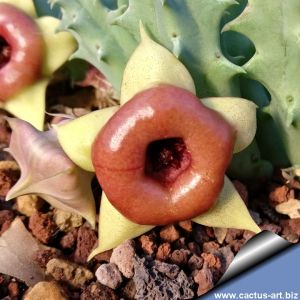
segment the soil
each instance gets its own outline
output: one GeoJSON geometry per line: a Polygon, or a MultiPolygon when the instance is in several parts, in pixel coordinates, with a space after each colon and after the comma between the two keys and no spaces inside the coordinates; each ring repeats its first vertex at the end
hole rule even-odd
{"type": "MultiPolygon", "coordinates": [[[[66,231],[55,220],[56,210],[39,198],[29,210],[19,205],[17,200],[4,201],[6,193],[18,179],[19,173],[16,168],[12,168],[13,158],[3,150],[9,146],[10,130],[4,119],[0,117],[0,236],[19,215],[26,227],[39,242],[52,248],[37,252],[35,259],[43,269],[47,271],[56,289],[60,290],[61,299],[190,299],[202,295],[213,288],[243,245],[252,237],[254,233],[244,230],[228,229],[216,229],[199,225],[190,221],[158,227],[135,239],[127,241],[116,248],[97,255],[91,262],[86,262],[87,257],[97,242],[97,232],[89,227],[86,222],[72,223],[66,231]]],[[[288,181],[281,176],[281,172],[277,169],[271,181],[252,184],[232,179],[236,187],[254,219],[261,229],[271,231],[294,243],[298,243],[300,236],[300,218],[291,218],[286,214],[276,212],[276,207],[293,199],[300,199],[300,182],[294,179],[288,181]]],[[[48,112],[68,113],[72,112],[78,115],[106,106],[116,104],[114,100],[102,98],[104,94],[89,86],[76,88],[70,93],[69,86],[65,95],[56,95],[56,90],[48,92],[48,112]],[[80,101],[82,94],[86,95],[84,106],[80,101]]],[[[0,299],[22,299],[28,287],[17,279],[0,273],[0,299]]],[[[101,189],[95,179],[92,186],[98,209],[101,189]]],[[[59,117],[47,116],[47,123],[56,122],[59,117]]]]}

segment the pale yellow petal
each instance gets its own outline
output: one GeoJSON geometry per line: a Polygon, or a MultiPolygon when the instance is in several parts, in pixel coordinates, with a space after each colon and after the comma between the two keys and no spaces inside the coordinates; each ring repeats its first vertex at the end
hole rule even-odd
{"type": "Polygon", "coordinates": [[[249,213],[248,210],[240,196],[229,179],[225,176],[224,186],[218,198],[216,205],[207,212],[193,219],[193,221],[199,224],[212,227],[227,228],[232,228],[249,230],[253,232],[258,233],[261,231],[252,218],[249,213]]]}
{"type": "Polygon", "coordinates": [[[195,88],[193,80],[190,74],[184,65],[168,50],[149,38],[141,24],[141,42],[132,55],[129,60],[124,71],[121,89],[121,104],[123,104],[132,98],[136,94],[141,91],[160,83],[170,84],[187,90],[195,94],[195,88]]]}
{"type": "Polygon", "coordinates": [[[60,20],[50,16],[45,16],[37,19],[36,21],[40,28],[42,32],[45,44],[43,68],[42,72],[44,76],[51,76],[53,72],[57,70],[61,65],[67,61],[70,56],[75,50],[77,48],[77,44],[75,40],[71,34],[67,32],[56,32],[57,27],[60,23],[60,20]]]}
{"type": "Polygon", "coordinates": [[[111,117],[118,109],[118,106],[114,106],[95,111],[79,118],[62,125],[54,127],[57,132],[58,139],[61,146],[65,152],[72,161],[83,169],[89,171],[95,171],[91,159],[91,148],[94,141],[97,135],[101,129],[111,117]]]}
{"type": "Polygon", "coordinates": [[[34,18],[36,17],[36,12],[34,4],[32,0],[0,0],[0,3],[7,3],[17,7],[25,12],[29,15],[34,18]]]}
{"type": "Polygon", "coordinates": [[[44,123],[45,107],[45,98],[46,90],[49,80],[47,79],[43,79],[30,86],[11,98],[6,102],[2,103],[1,107],[9,112],[15,116],[30,123],[39,130],[43,130],[44,123]]]}
{"type": "Polygon", "coordinates": [[[233,128],[235,128],[237,135],[234,149],[234,153],[239,152],[248,147],[254,138],[256,131],[256,110],[257,106],[252,102],[248,100],[242,98],[230,97],[213,97],[211,98],[207,98],[201,99],[202,103],[206,106],[216,111],[222,115],[227,122],[231,124],[233,128]]]}
{"type": "Polygon", "coordinates": [[[152,229],[155,226],[147,225],[141,225],[134,223],[126,218],[121,214],[112,206],[104,193],[102,195],[100,211],[99,222],[99,243],[97,248],[93,250],[88,259],[89,260],[98,254],[105,251],[113,248],[119,245],[126,240],[134,238],[152,229]]]}

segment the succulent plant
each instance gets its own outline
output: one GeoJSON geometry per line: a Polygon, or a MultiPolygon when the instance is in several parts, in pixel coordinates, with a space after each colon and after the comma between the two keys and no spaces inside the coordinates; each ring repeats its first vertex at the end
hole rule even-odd
{"type": "MultiPolygon", "coordinates": [[[[226,25],[225,29],[239,32],[247,36],[254,43],[256,50],[254,56],[242,67],[246,72],[246,76],[263,84],[270,94],[271,98],[261,109],[262,113],[264,114],[263,119],[272,127],[270,119],[275,122],[279,135],[275,137],[277,141],[272,145],[280,144],[280,140],[283,142],[286,153],[291,163],[295,165],[300,163],[300,155],[298,150],[300,143],[300,135],[298,129],[300,114],[299,89],[298,87],[299,75],[299,49],[297,31],[299,12],[299,2],[295,0],[284,2],[278,0],[274,1],[267,1],[249,0],[246,8],[241,15],[230,23],[226,25]],[[265,38],[265,32],[268,32],[268,39],[265,38]],[[262,30],[254,30],[254,28],[259,28],[262,30]]],[[[265,145],[268,148],[269,139],[265,145]]],[[[276,152],[276,146],[271,150],[276,152]]]]}
{"type": "Polygon", "coordinates": [[[76,43],[73,37],[69,33],[63,32],[57,33],[55,28],[59,25],[59,20],[51,16],[37,17],[35,8],[32,0],[16,1],[7,0],[5,1],[1,0],[0,3],[2,15],[1,20],[1,38],[10,50],[6,61],[1,64],[0,79],[2,90],[0,94],[0,108],[4,109],[17,117],[29,122],[39,129],[43,129],[44,124],[46,93],[47,86],[54,72],[67,60],[69,56],[76,48],[76,43]],[[63,42],[64,47],[56,47],[63,42]],[[11,30],[5,30],[7,25],[11,30]]]}
{"type": "MultiPolygon", "coordinates": [[[[99,150],[94,142],[99,131],[105,126],[105,129],[126,110],[133,111],[131,99],[150,88],[157,89],[162,84],[174,86],[196,95],[207,108],[217,111],[237,131],[237,140],[234,147],[234,154],[228,174],[244,179],[271,176],[273,165],[286,166],[290,163],[299,165],[300,157],[296,147],[300,142],[297,127],[299,115],[297,96],[297,42],[287,28],[295,28],[295,21],[299,3],[293,0],[288,4],[277,1],[240,0],[236,2],[231,0],[207,0],[198,1],[190,0],[143,0],[95,1],[88,3],[82,0],[49,0],[52,5],[57,4],[63,14],[59,29],[70,32],[78,42],[78,49],[71,57],[87,61],[100,70],[119,93],[120,107],[107,108],[54,128],[61,146],[66,154],[73,162],[86,171],[99,172],[95,157],[99,150]],[[254,113],[256,106],[241,98],[241,96],[251,99],[259,107],[257,140],[253,140],[256,129],[254,113]],[[264,30],[256,31],[257,24],[270,32],[272,39],[265,41],[264,30]],[[90,128],[87,133],[76,139],[76,134],[84,128],[90,128]],[[280,133],[281,141],[276,141],[276,133],[280,133]],[[268,151],[276,149],[269,158],[268,151]],[[95,146],[91,156],[93,142],[95,146]],[[272,67],[273,76],[269,75],[272,67]]],[[[214,210],[192,217],[195,222],[217,226],[241,226],[258,230],[252,223],[240,223],[240,216],[234,225],[225,222],[217,205],[221,205],[225,215],[229,207],[235,211],[241,201],[229,180],[225,177],[225,183],[214,210]]],[[[100,239],[107,235],[105,220],[110,217],[110,222],[123,224],[128,238],[136,235],[156,224],[139,225],[120,214],[103,192],[100,224],[100,239]]],[[[104,239],[99,251],[111,247],[104,239]]],[[[113,243],[121,239],[123,232],[113,243]]],[[[119,127],[114,124],[111,128],[119,127]]],[[[108,192],[109,199],[112,194],[108,192]]]]}
{"type": "MultiPolygon", "coordinates": [[[[175,201],[184,207],[179,210],[167,204],[175,200],[177,192],[184,194],[190,191],[192,195],[203,180],[212,170],[205,169],[204,173],[198,173],[196,166],[183,166],[178,177],[178,168],[167,168],[155,179],[151,174],[144,173],[144,162],[146,154],[145,146],[162,132],[163,142],[166,129],[171,137],[179,135],[185,139],[190,126],[201,127],[200,122],[194,120],[185,109],[178,109],[178,105],[191,105],[191,101],[199,101],[193,94],[195,92],[190,75],[183,65],[173,54],[151,39],[141,26],[142,41],[130,58],[125,68],[120,100],[121,108],[114,107],[89,114],[56,128],[60,144],[69,157],[87,171],[95,171],[104,191],[102,195],[99,222],[99,246],[91,253],[90,258],[98,253],[116,246],[124,240],[135,237],[149,230],[155,225],[171,222],[170,218],[177,220],[187,217],[182,212],[187,211],[194,222],[211,226],[220,227],[246,228],[255,232],[260,230],[250,217],[242,200],[230,181],[220,169],[214,181],[219,178],[224,185],[217,199],[213,197],[213,201],[200,212],[199,208],[191,213],[192,203],[188,204],[184,201],[198,202],[202,205],[205,201],[192,200],[185,196],[175,201]],[[161,198],[162,208],[158,210],[161,215],[159,220],[152,217],[148,205],[161,198]],[[151,107],[151,99],[143,96],[153,92],[157,101],[161,101],[161,105],[151,107]],[[165,104],[172,111],[173,117],[160,115],[165,104]],[[174,79],[174,70],[180,70],[182,78],[178,80],[174,79]],[[171,105],[167,99],[170,92],[174,93],[171,102],[175,100],[176,106],[171,105]],[[149,197],[142,197],[149,188],[149,197]],[[145,207],[150,217],[145,219],[145,207]],[[160,100],[161,89],[166,91],[160,100]],[[109,234],[113,229],[115,233],[113,237],[109,234]],[[123,208],[118,205],[119,201],[123,202],[123,208]],[[177,121],[180,126],[171,125],[177,121]],[[178,93],[183,97],[174,97],[178,93]],[[172,82],[176,85],[165,85],[172,82]],[[154,65],[152,61],[160,62],[154,65]],[[158,113],[152,114],[152,109],[158,113]],[[190,123],[192,118],[196,123],[190,123]],[[190,181],[190,171],[193,174],[190,181]],[[165,180],[169,186],[164,186],[165,180]],[[117,148],[111,151],[110,147],[117,148]],[[118,147],[120,141],[123,145],[118,147]],[[157,191],[160,196],[156,198],[157,191]],[[164,216],[165,211],[170,212],[164,216]]],[[[205,115],[210,124],[202,125],[206,134],[200,134],[203,141],[198,151],[185,153],[195,161],[206,155],[209,126],[216,126],[213,116],[215,110],[229,123],[236,133],[234,152],[238,152],[250,145],[256,130],[256,105],[244,99],[243,98],[204,98],[201,103],[210,108],[205,115]]],[[[221,151],[215,151],[221,143],[217,143],[208,150],[214,152],[217,162],[229,158],[221,151]]],[[[184,160],[179,154],[179,164],[184,165],[184,160]]],[[[201,106],[192,106],[197,114],[201,106]]],[[[198,137],[194,136],[192,144],[196,143],[198,137]]]]}
{"type": "MultiPolygon", "coordinates": [[[[151,37],[157,42],[169,50],[186,66],[195,83],[197,97],[232,96],[241,96],[238,76],[246,72],[235,63],[242,63],[249,58],[253,52],[253,45],[246,37],[224,33],[220,41],[220,26],[237,16],[243,9],[247,1],[241,0],[237,2],[229,0],[215,1],[192,1],[169,1],[153,0],[139,1],[135,0],[127,1],[94,1],[88,4],[81,0],[72,1],[58,0],[50,0],[50,4],[57,4],[62,10],[62,21],[59,29],[71,32],[77,40],[79,47],[72,57],[88,61],[102,72],[120,93],[124,68],[131,54],[140,41],[139,30],[140,19],[151,37]],[[237,47],[241,53],[236,53],[237,47]]],[[[255,140],[251,149],[235,154],[232,167],[237,175],[252,178],[257,176],[257,168],[263,179],[271,175],[272,169],[271,164],[262,159],[255,140]],[[247,161],[242,169],[237,167],[235,161],[247,161]]]]}

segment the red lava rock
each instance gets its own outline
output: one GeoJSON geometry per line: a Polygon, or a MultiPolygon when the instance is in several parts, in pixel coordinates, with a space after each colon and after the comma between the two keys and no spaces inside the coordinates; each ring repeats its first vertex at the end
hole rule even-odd
{"type": "Polygon", "coordinates": [[[136,293],[136,289],[135,284],[132,278],[131,280],[129,280],[122,290],[122,296],[126,299],[134,299],[136,293]]]}
{"type": "Polygon", "coordinates": [[[187,246],[186,238],[184,237],[182,237],[178,239],[173,243],[173,247],[176,249],[185,249],[187,250],[188,248],[188,244],[187,246]]]}
{"type": "Polygon", "coordinates": [[[102,284],[109,287],[109,288],[114,289],[118,288],[121,284],[123,280],[120,272],[117,266],[113,263],[109,263],[107,264],[103,264],[96,270],[95,274],[97,278],[98,281],[102,284]]]}
{"type": "Polygon", "coordinates": [[[209,236],[207,234],[206,230],[204,226],[198,224],[194,224],[193,230],[192,234],[194,241],[201,245],[205,242],[209,241],[209,236]]]}
{"type": "Polygon", "coordinates": [[[8,192],[17,181],[20,175],[20,171],[15,169],[7,168],[0,168],[0,196],[4,198],[6,197],[6,195],[8,192]]]}
{"type": "Polygon", "coordinates": [[[6,120],[1,116],[0,119],[0,144],[4,144],[4,145],[8,146],[10,142],[11,132],[11,131],[8,124],[6,120]]]}
{"type": "Polygon", "coordinates": [[[65,259],[54,258],[47,262],[46,269],[46,274],[51,275],[54,279],[58,281],[62,281],[67,283],[71,286],[76,288],[80,288],[84,286],[94,278],[94,274],[88,269],[84,267],[65,259]]]}
{"type": "Polygon", "coordinates": [[[238,253],[243,246],[246,242],[246,240],[244,239],[240,239],[238,240],[234,240],[229,244],[231,248],[234,253],[238,253]]]}
{"type": "Polygon", "coordinates": [[[229,244],[233,241],[237,239],[238,239],[242,238],[244,230],[243,232],[243,230],[235,229],[228,229],[227,234],[225,238],[225,242],[229,244]]]}
{"type": "Polygon", "coordinates": [[[178,266],[172,265],[157,261],[151,263],[136,256],[134,264],[135,272],[133,279],[136,289],[135,299],[140,300],[149,299],[172,300],[190,299],[194,297],[193,286],[193,281],[187,277],[184,271],[180,270],[178,266]],[[148,298],[144,298],[146,294],[148,298]]]}
{"type": "Polygon", "coordinates": [[[46,268],[47,263],[52,259],[54,258],[58,258],[60,256],[58,250],[54,248],[50,248],[48,249],[38,250],[35,255],[34,260],[38,263],[41,268],[46,268]]]}
{"type": "Polygon", "coordinates": [[[128,240],[123,243],[114,249],[113,250],[110,260],[110,262],[115,264],[123,275],[127,278],[131,278],[133,276],[134,272],[133,260],[135,253],[135,244],[133,240],[128,240]]]}
{"type": "Polygon", "coordinates": [[[245,238],[245,242],[246,242],[252,238],[252,237],[256,235],[254,232],[247,230],[245,230],[243,236],[244,240],[245,238]]]}
{"type": "Polygon", "coordinates": [[[221,263],[220,259],[217,255],[210,253],[202,253],[201,256],[204,260],[204,262],[208,267],[218,269],[218,271],[221,267],[221,263]]]}
{"type": "Polygon", "coordinates": [[[10,225],[14,218],[14,214],[13,211],[9,210],[1,210],[0,213],[0,235],[9,228],[10,225]]]}
{"type": "Polygon", "coordinates": [[[183,266],[187,264],[189,257],[191,253],[189,250],[181,249],[177,250],[174,250],[171,255],[170,257],[170,261],[174,264],[181,266],[183,266]]]}
{"type": "Polygon", "coordinates": [[[211,238],[215,239],[213,238],[215,238],[215,234],[214,231],[212,227],[205,227],[206,232],[208,237],[211,238]]]}
{"type": "Polygon", "coordinates": [[[10,226],[12,222],[13,221],[7,220],[6,220],[2,226],[1,228],[0,235],[2,235],[10,226]]]}
{"type": "Polygon", "coordinates": [[[93,282],[86,288],[85,288],[80,296],[80,300],[118,300],[119,298],[113,290],[103,285],[98,282],[93,282]]]}
{"type": "Polygon", "coordinates": [[[160,231],[160,237],[163,241],[172,243],[173,242],[180,238],[180,234],[178,230],[176,229],[174,225],[166,225],[168,226],[164,226],[160,231]]]}
{"type": "Polygon", "coordinates": [[[58,230],[57,226],[53,220],[52,215],[53,214],[49,213],[44,214],[39,212],[35,212],[29,219],[29,227],[32,232],[33,235],[40,241],[45,244],[47,244],[51,241],[58,230]]]}
{"type": "Polygon", "coordinates": [[[157,250],[156,237],[152,234],[148,235],[143,235],[140,237],[139,238],[140,245],[145,254],[149,255],[153,255],[157,250]]]}
{"type": "Polygon", "coordinates": [[[271,224],[264,224],[260,225],[261,230],[269,231],[274,233],[277,234],[280,232],[281,232],[282,228],[279,226],[275,224],[269,223],[271,224]]]}
{"type": "Polygon", "coordinates": [[[72,230],[68,232],[61,238],[60,242],[60,246],[64,249],[72,249],[75,245],[77,240],[78,230],[76,229],[72,229],[72,230]]]}
{"type": "Polygon", "coordinates": [[[200,255],[201,251],[200,246],[195,242],[189,242],[188,244],[188,248],[193,254],[200,255]]]}
{"type": "Polygon", "coordinates": [[[2,274],[0,274],[0,285],[2,285],[6,280],[4,275],[2,274]]]}
{"type": "Polygon", "coordinates": [[[74,253],[74,260],[76,263],[85,264],[87,263],[87,259],[89,255],[93,249],[97,241],[97,237],[95,231],[88,227],[83,225],[79,228],[77,236],[77,240],[76,249],[74,253]]]}
{"type": "Polygon", "coordinates": [[[198,271],[194,276],[194,282],[198,284],[197,295],[200,296],[206,293],[214,287],[213,276],[213,274],[211,270],[206,267],[204,267],[204,268],[198,271]]]}
{"type": "Polygon", "coordinates": [[[276,186],[272,188],[269,194],[269,196],[270,204],[274,207],[279,204],[287,201],[291,198],[295,198],[295,194],[293,189],[289,189],[288,186],[284,185],[282,186],[276,186]]]}
{"type": "Polygon", "coordinates": [[[198,256],[198,255],[193,254],[189,259],[188,262],[188,269],[189,267],[190,271],[199,270],[202,268],[204,260],[203,258],[198,256]]]}
{"type": "Polygon", "coordinates": [[[0,213],[0,226],[2,226],[3,225],[5,221],[10,220],[11,222],[14,218],[14,214],[13,211],[9,210],[1,210],[0,213]]]}
{"type": "Polygon", "coordinates": [[[112,250],[108,250],[98,254],[93,258],[96,262],[109,262],[111,257],[112,253],[113,250],[111,249],[112,250]]]}
{"type": "Polygon", "coordinates": [[[179,266],[176,265],[158,261],[154,261],[153,264],[153,265],[157,270],[159,272],[163,274],[169,278],[171,279],[175,279],[178,275],[180,271],[180,270],[179,266]]]}
{"type": "Polygon", "coordinates": [[[210,253],[215,251],[219,249],[220,247],[221,246],[217,243],[213,241],[209,241],[211,242],[207,242],[203,243],[203,252],[210,253]]]}
{"type": "Polygon", "coordinates": [[[158,248],[156,255],[156,259],[161,261],[165,261],[170,258],[169,257],[171,253],[172,249],[171,248],[171,244],[167,242],[166,243],[162,243],[158,248]]]}
{"type": "Polygon", "coordinates": [[[215,254],[216,255],[220,258],[221,264],[221,273],[223,273],[219,275],[222,275],[226,271],[233,260],[234,258],[234,254],[231,249],[230,246],[225,246],[216,251],[215,254]]]}
{"type": "Polygon", "coordinates": [[[192,232],[193,229],[192,222],[191,220],[186,220],[188,221],[182,221],[177,224],[183,229],[188,232],[192,232]]]}
{"type": "Polygon", "coordinates": [[[14,281],[12,281],[8,284],[8,288],[9,296],[12,298],[16,298],[18,297],[20,293],[19,286],[18,282],[14,281]]]}
{"type": "Polygon", "coordinates": [[[235,188],[238,192],[240,196],[244,202],[247,207],[248,205],[248,199],[249,197],[247,187],[241,182],[237,180],[233,180],[232,182],[235,188]]]}
{"type": "Polygon", "coordinates": [[[283,233],[282,234],[284,238],[293,243],[297,243],[299,241],[300,235],[300,218],[295,219],[283,220],[280,223],[283,229],[283,233]]]}

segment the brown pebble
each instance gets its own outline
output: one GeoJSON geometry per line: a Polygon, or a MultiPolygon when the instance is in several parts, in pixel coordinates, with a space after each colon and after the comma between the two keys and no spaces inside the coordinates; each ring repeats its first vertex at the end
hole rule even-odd
{"type": "Polygon", "coordinates": [[[166,243],[162,243],[158,248],[156,255],[156,259],[160,260],[161,261],[165,261],[170,258],[169,257],[171,253],[172,249],[171,248],[171,244],[167,242],[166,243]]]}
{"type": "Polygon", "coordinates": [[[204,226],[198,224],[194,224],[192,235],[194,240],[200,245],[201,245],[205,242],[209,241],[209,236],[207,235],[206,230],[204,226]]]}
{"type": "Polygon", "coordinates": [[[78,230],[74,228],[75,229],[73,229],[65,234],[61,239],[60,242],[60,246],[64,249],[72,249],[75,245],[77,240],[78,230]]]}
{"type": "Polygon", "coordinates": [[[0,285],[1,287],[2,283],[3,285],[6,280],[5,275],[1,274],[0,275],[0,285]]]}
{"type": "Polygon", "coordinates": [[[174,225],[166,225],[168,226],[164,226],[160,231],[160,237],[163,241],[172,243],[173,242],[180,238],[180,236],[179,232],[175,227],[174,225]]]}
{"type": "Polygon", "coordinates": [[[271,224],[265,224],[267,223],[260,225],[261,230],[265,231],[269,231],[274,233],[277,234],[280,232],[281,232],[281,227],[275,224],[269,223],[271,224]]]}
{"type": "Polygon", "coordinates": [[[47,244],[52,240],[58,229],[54,221],[53,220],[52,215],[53,214],[49,213],[44,214],[39,212],[35,212],[29,219],[29,227],[32,232],[33,235],[40,241],[45,244],[47,244]]]}
{"type": "Polygon", "coordinates": [[[248,230],[245,230],[243,235],[243,239],[244,238],[246,242],[252,238],[252,237],[256,235],[257,234],[253,232],[248,230]]]}
{"type": "Polygon", "coordinates": [[[111,254],[110,262],[115,264],[123,275],[127,278],[131,278],[134,274],[134,263],[133,259],[135,254],[135,244],[133,240],[127,240],[117,247],[113,249],[112,256],[111,254]]]}
{"type": "Polygon", "coordinates": [[[35,255],[34,260],[35,261],[36,261],[41,268],[46,268],[47,263],[52,259],[54,258],[58,258],[59,257],[59,253],[57,249],[55,248],[47,248],[49,249],[38,250],[35,255]]]}
{"type": "Polygon", "coordinates": [[[270,204],[274,207],[281,203],[288,201],[288,199],[293,198],[295,198],[294,190],[291,190],[285,185],[281,186],[274,186],[271,190],[269,194],[269,198],[270,204]]]}
{"type": "Polygon", "coordinates": [[[188,232],[192,232],[193,229],[192,222],[191,220],[185,220],[187,221],[182,221],[177,224],[183,229],[188,232]]]}
{"type": "Polygon", "coordinates": [[[103,264],[96,270],[95,275],[96,276],[98,281],[102,284],[109,287],[109,288],[114,289],[118,288],[121,284],[123,280],[120,272],[117,266],[113,263],[109,263],[107,264],[103,264]]]}
{"type": "Polygon", "coordinates": [[[215,237],[214,229],[211,227],[205,227],[205,230],[209,238],[210,238],[214,239],[215,237]]]}
{"type": "Polygon", "coordinates": [[[8,284],[8,288],[9,296],[13,298],[14,298],[18,297],[20,292],[19,287],[19,286],[18,282],[14,281],[12,281],[8,284]]]}
{"type": "Polygon", "coordinates": [[[0,196],[4,198],[5,198],[8,192],[17,181],[19,179],[20,173],[18,166],[15,161],[0,161],[0,196]]]}
{"type": "Polygon", "coordinates": [[[199,270],[202,268],[204,260],[203,258],[198,256],[198,255],[193,254],[189,259],[188,262],[188,266],[190,270],[190,271],[199,270]]]}
{"type": "Polygon", "coordinates": [[[134,282],[132,278],[131,280],[129,280],[122,290],[121,292],[125,299],[134,299],[135,297],[136,291],[136,287],[134,282]]]}
{"type": "Polygon", "coordinates": [[[226,271],[233,260],[234,258],[234,254],[231,249],[230,246],[225,246],[216,251],[215,254],[216,255],[220,258],[221,263],[222,267],[220,276],[221,275],[226,271]]]}
{"type": "Polygon", "coordinates": [[[11,221],[14,219],[14,215],[13,211],[9,210],[0,210],[0,228],[4,223],[4,222],[8,220],[11,221]]]}
{"type": "Polygon", "coordinates": [[[241,238],[242,238],[244,230],[243,232],[243,230],[235,229],[228,229],[225,239],[225,242],[229,244],[234,240],[241,238]]]}
{"type": "Polygon", "coordinates": [[[179,250],[174,250],[170,256],[170,261],[175,264],[181,266],[183,266],[187,264],[189,257],[191,253],[189,250],[183,249],[177,249],[179,250]]]}
{"type": "Polygon", "coordinates": [[[0,121],[0,144],[5,144],[3,145],[8,146],[10,142],[11,132],[11,131],[8,124],[6,120],[1,116],[0,121]]]}
{"type": "Polygon", "coordinates": [[[238,239],[240,240],[235,240],[231,241],[231,243],[229,244],[231,248],[234,253],[238,253],[244,245],[246,241],[245,239],[238,239]]]}
{"type": "Polygon", "coordinates": [[[76,263],[85,264],[87,263],[87,259],[89,255],[93,249],[97,241],[97,236],[94,230],[93,230],[89,227],[83,225],[79,228],[77,236],[77,240],[76,249],[74,253],[74,260],[76,263]]]}
{"type": "Polygon", "coordinates": [[[232,182],[235,188],[238,192],[240,196],[244,202],[247,207],[248,205],[248,199],[249,197],[247,187],[241,182],[237,180],[233,180],[232,182]]]}
{"type": "Polygon", "coordinates": [[[80,300],[118,300],[119,298],[113,290],[103,285],[98,282],[93,282],[86,288],[85,288],[80,296],[80,300]]]}
{"type": "Polygon", "coordinates": [[[300,233],[300,218],[295,219],[283,220],[280,223],[283,229],[282,236],[292,243],[296,243],[299,241],[300,233]]]}
{"type": "Polygon", "coordinates": [[[7,229],[8,231],[8,229],[10,226],[12,222],[13,221],[7,220],[7,222],[6,220],[2,226],[0,233],[1,236],[7,229]]]}
{"type": "Polygon", "coordinates": [[[198,284],[197,295],[200,296],[206,293],[214,287],[213,277],[213,273],[212,272],[209,268],[205,267],[204,268],[198,271],[194,276],[194,282],[198,284]]]}
{"type": "Polygon", "coordinates": [[[218,256],[211,253],[202,253],[201,256],[204,260],[204,262],[207,266],[211,268],[220,269],[221,267],[221,262],[219,257],[218,256]]]}
{"type": "Polygon", "coordinates": [[[211,242],[207,242],[203,243],[203,252],[210,253],[215,251],[219,249],[220,247],[221,246],[217,243],[213,241],[209,241],[211,242]]]}
{"type": "Polygon", "coordinates": [[[200,246],[195,242],[189,242],[188,244],[188,248],[193,254],[200,255],[201,251],[200,246]]]}
{"type": "Polygon", "coordinates": [[[186,249],[187,251],[188,247],[187,242],[186,243],[186,238],[184,237],[180,237],[180,238],[176,240],[173,244],[173,248],[176,249],[186,249]]]}
{"type": "Polygon", "coordinates": [[[112,251],[114,250],[110,249],[112,250],[108,250],[98,254],[92,258],[97,262],[109,262],[112,254],[112,251]]]}
{"type": "Polygon", "coordinates": [[[63,281],[68,283],[74,287],[78,288],[83,286],[94,277],[93,273],[88,269],[76,264],[66,260],[54,258],[47,262],[46,269],[46,274],[50,275],[58,281],[63,281]]]}
{"type": "Polygon", "coordinates": [[[23,299],[24,300],[54,300],[67,300],[68,298],[63,288],[55,282],[39,282],[34,286],[27,291],[23,299]]]}
{"type": "Polygon", "coordinates": [[[142,235],[139,239],[140,245],[145,254],[149,255],[153,255],[157,250],[157,246],[155,236],[152,234],[148,235],[142,235]]]}

